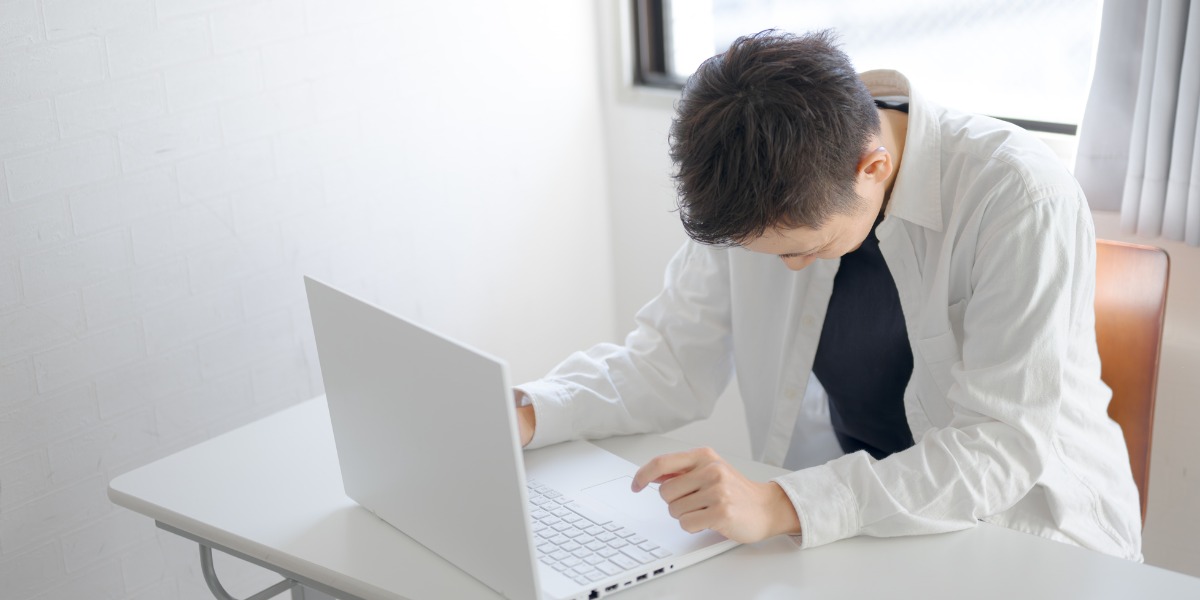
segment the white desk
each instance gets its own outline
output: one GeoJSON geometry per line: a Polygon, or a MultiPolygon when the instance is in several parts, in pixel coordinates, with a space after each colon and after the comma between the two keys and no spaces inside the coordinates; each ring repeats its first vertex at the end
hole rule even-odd
{"type": "MultiPolygon", "coordinates": [[[[343,494],[325,400],[321,396],[118,477],[111,482],[109,496],[116,503],[155,519],[163,528],[239,556],[345,600],[497,598],[491,590],[362,509],[343,494]]],[[[616,597],[625,599],[922,597],[927,598],[1200,598],[1200,579],[1115,558],[993,526],[982,525],[972,530],[940,535],[890,539],[858,538],[798,552],[788,540],[779,538],[739,548],[679,573],[632,588],[616,597]]],[[[639,464],[657,454],[680,449],[684,444],[661,436],[636,436],[603,441],[599,444],[639,464]]],[[[781,470],[749,461],[730,460],[750,476],[764,481],[781,470]]]]}

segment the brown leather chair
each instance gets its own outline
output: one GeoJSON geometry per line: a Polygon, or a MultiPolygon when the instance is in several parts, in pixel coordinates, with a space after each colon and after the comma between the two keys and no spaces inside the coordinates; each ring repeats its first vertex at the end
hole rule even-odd
{"type": "Polygon", "coordinates": [[[1152,429],[1170,259],[1161,248],[1098,239],[1095,305],[1097,341],[1102,365],[1102,378],[1114,392],[1108,413],[1122,428],[1128,449],[1135,482],[1139,492],[1143,524],[1146,513],[1152,429]]]}

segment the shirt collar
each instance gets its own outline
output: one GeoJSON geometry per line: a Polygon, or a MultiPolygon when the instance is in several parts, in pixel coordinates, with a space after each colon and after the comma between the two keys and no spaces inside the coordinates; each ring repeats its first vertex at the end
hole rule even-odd
{"type": "Polygon", "coordinates": [[[886,214],[941,232],[943,226],[941,191],[941,172],[940,125],[937,119],[936,107],[926,102],[912,87],[908,79],[901,73],[891,70],[874,70],[859,74],[873,97],[901,96],[909,98],[908,126],[901,166],[894,182],[886,214]]]}

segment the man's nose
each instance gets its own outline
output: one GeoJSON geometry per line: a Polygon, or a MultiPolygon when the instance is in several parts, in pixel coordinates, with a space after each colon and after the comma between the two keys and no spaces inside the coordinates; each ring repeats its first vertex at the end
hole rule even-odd
{"type": "Polygon", "coordinates": [[[810,265],[814,261],[816,257],[812,255],[804,255],[806,256],[785,257],[781,257],[781,259],[790,270],[799,271],[810,265]]]}

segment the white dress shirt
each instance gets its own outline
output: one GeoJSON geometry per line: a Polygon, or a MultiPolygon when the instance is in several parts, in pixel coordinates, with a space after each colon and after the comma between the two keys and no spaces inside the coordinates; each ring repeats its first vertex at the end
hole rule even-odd
{"type": "MultiPolygon", "coordinates": [[[[801,546],[810,547],[861,534],[887,536],[934,533],[971,527],[980,520],[1134,560],[1141,560],[1139,503],[1121,430],[1105,413],[1112,393],[1102,381],[1094,331],[1095,235],[1088,205],[1073,177],[1042,142],[1010,124],[937,106],[923,100],[897,71],[873,71],[861,75],[875,97],[908,97],[910,104],[905,150],[884,219],[877,229],[881,250],[896,283],[913,353],[913,371],[904,395],[904,409],[916,445],[879,461],[860,451],[775,479],[792,500],[802,527],[801,546]]],[[[798,420],[839,260],[819,260],[799,272],[790,272],[778,258],[737,248],[716,248],[689,242],[671,259],[662,293],[637,313],[637,326],[622,345],[602,344],[570,356],[544,378],[518,387],[531,398],[538,423],[530,448],[570,439],[667,430],[707,416],[736,371],[755,460],[788,467],[802,420],[798,420]]]]}

